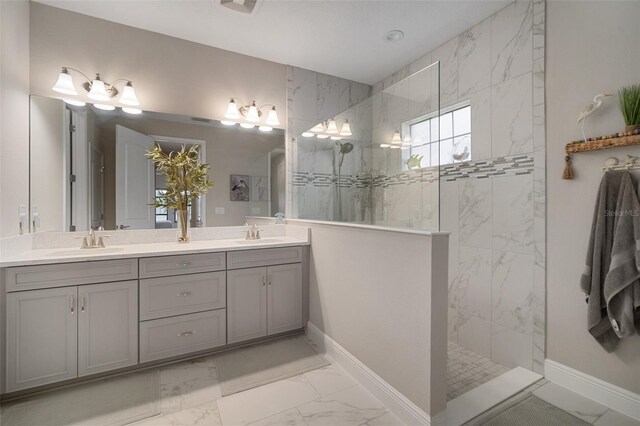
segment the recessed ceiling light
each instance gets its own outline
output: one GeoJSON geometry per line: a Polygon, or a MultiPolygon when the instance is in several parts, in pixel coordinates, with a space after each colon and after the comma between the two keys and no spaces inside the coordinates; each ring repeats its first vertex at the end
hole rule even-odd
{"type": "Polygon", "coordinates": [[[385,40],[389,42],[396,42],[401,40],[404,36],[404,32],[400,30],[389,30],[385,35],[385,40]]]}

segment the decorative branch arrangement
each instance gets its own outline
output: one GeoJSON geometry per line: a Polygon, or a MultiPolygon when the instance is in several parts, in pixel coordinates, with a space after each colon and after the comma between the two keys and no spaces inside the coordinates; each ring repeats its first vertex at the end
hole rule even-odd
{"type": "Polygon", "coordinates": [[[167,154],[163,151],[161,147],[156,145],[153,149],[147,152],[147,157],[153,161],[157,169],[165,175],[167,184],[166,192],[155,200],[154,206],[175,209],[179,216],[181,233],[178,242],[189,242],[188,227],[188,211],[189,201],[195,200],[206,193],[209,189],[213,187],[213,183],[208,178],[209,164],[199,162],[199,145],[194,145],[187,149],[184,144],[180,151],[173,151],[167,154]]]}

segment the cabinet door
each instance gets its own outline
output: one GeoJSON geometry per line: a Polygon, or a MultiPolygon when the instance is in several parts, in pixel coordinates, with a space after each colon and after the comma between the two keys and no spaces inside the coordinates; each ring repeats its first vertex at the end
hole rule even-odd
{"type": "Polygon", "coordinates": [[[15,391],[77,377],[77,287],[65,287],[59,288],[7,293],[7,392],[15,391]]]}
{"type": "Polygon", "coordinates": [[[267,332],[267,309],[266,268],[251,268],[227,271],[227,343],[232,343],[251,339],[266,336],[267,332]]]}
{"type": "Polygon", "coordinates": [[[301,264],[290,264],[288,265],[280,265],[267,268],[268,276],[268,333],[269,335],[302,328],[302,273],[301,264]]]}
{"type": "Polygon", "coordinates": [[[78,289],[78,375],[82,376],[138,364],[138,281],[125,281],[127,282],[108,283],[82,286],[78,289]]]}

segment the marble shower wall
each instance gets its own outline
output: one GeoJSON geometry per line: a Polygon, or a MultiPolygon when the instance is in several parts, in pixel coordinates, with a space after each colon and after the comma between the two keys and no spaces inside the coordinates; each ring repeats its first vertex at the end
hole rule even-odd
{"type": "MultiPolygon", "coordinates": [[[[435,61],[440,61],[440,102],[442,107],[470,100],[472,121],[472,161],[441,168],[439,193],[440,211],[440,229],[451,232],[449,264],[449,339],[508,367],[521,366],[542,373],[545,353],[545,194],[544,38],[545,30],[545,0],[515,2],[375,85],[374,97],[419,69],[435,61]]],[[[395,224],[388,219],[401,209],[412,209],[407,204],[421,195],[414,185],[398,185],[391,188],[374,188],[373,207],[374,224],[395,224]]],[[[392,151],[374,150],[373,168],[389,169],[389,164],[399,164],[392,151]]],[[[428,211],[428,198],[422,194],[422,209],[428,211]]],[[[408,215],[405,227],[417,219],[408,215]]]]}
{"type": "Polygon", "coordinates": [[[339,220],[358,223],[371,223],[371,190],[366,181],[371,165],[371,86],[299,68],[287,66],[287,180],[293,184],[287,186],[287,211],[289,216],[313,220],[339,220]],[[337,179],[339,156],[337,144],[329,139],[305,138],[299,135],[318,123],[334,117],[339,121],[349,119],[353,135],[348,141],[354,144],[353,151],[345,155],[339,183],[337,179]],[[342,204],[342,218],[338,216],[336,187],[340,184],[342,204]]]}

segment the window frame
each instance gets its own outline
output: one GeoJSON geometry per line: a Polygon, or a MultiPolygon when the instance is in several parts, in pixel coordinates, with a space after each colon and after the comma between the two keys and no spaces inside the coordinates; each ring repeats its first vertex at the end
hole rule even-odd
{"type": "MultiPolygon", "coordinates": [[[[469,107],[469,132],[457,135],[453,132],[451,137],[444,140],[455,139],[459,137],[469,136],[472,141],[471,100],[467,100],[442,108],[438,111],[434,111],[401,123],[403,137],[411,134],[411,126],[422,123],[447,114],[451,114],[452,120],[452,131],[454,126],[453,121],[453,112],[469,107]]],[[[428,145],[431,146],[438,143],[438,163],[432,165],[430,160],[430,164],[422,167],[420,169],[445,166],[470,161],[472,158],[472,151],[470,147],[469,157],[462,161],[454,161],[446,163],[440,163],[440,146],[443,140],[440,132],[440,120],[438,120],[438,140],[429,142],[419,145],[420,147],[428,145]]],[[[406,162],[413,153],[414,148],[413,141],[411,147],[404,151],[402,158],[403,162],[403,170],[410,170],[406,162]]]]}

